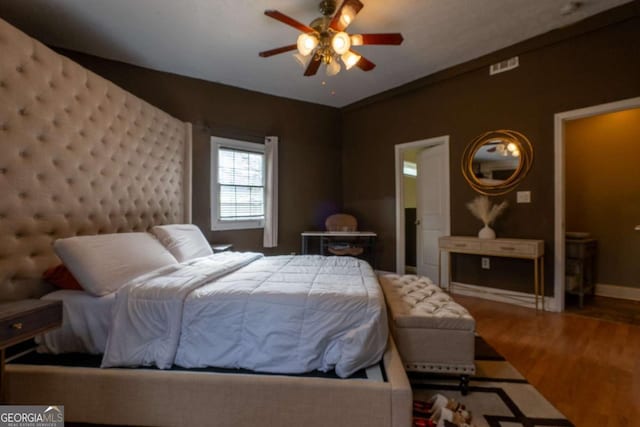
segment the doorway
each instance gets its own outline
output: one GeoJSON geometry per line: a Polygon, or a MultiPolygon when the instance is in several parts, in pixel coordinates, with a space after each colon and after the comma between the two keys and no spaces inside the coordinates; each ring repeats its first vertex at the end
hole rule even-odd
{"type": "MultiPolygon", "coordinates": [[[[437,281],[438,236],[450,234],[449,136],[441,136],[428,139],[395,145],[396,201],[396,270],[399,275],[407,272],[407,255],[412,258],[410,253],[411,247],[407,248],[407,242],[415,241],[416,249],[416,272],[437,281]],[[415,167],[414,177],[405,175],[405,162],[409,163],[408,168],[415,167]],[[415,221],[415,229],[406,219],[415,221]],[[412,195],[412,186],[416,188],[412,195]]],[[[445,281],[448,276],[448,267],[447,260],[443,258],[441,266],[445,281]]],[[[448,283],[442,283],[441,286],[448,286],[448,283]]]]}
{"type": "MultiPolygon", "coordinates": [[[[554,283],[555,309],[562,312],[565,308],[565,290],[573,291],[577,283],[592,285],[584,281],[583,273],[593,275],[589,267],[585,269],[581,262],[577,271],[573,259],[567,265],[567,255],[575,256],[567,252],[567,242],[571,243],[570,252],[588,253],[572,239],[582,239],[582,245],[586,246],[587,239],[596,240],[589,234],[591,230],[576,230],[572,228],[591,228],[596,230],[599,226],[586,222],[588,216],[608,207],[608,220],[616,226],[627,225],[628,236],[636,241],[640,241],[640,231],[635,231],[634,226],[640,223],[640,218],[636,218],[633,224],[625,224],[629,221],[615,214],[616,210],[625,209],[619,203],[632,203],[639,204],[640,200],[622,200],[617,204],[605,201],[620,188],[610,183],[603,188],[597,189],[606,179],[593,181],[594,174],[604,173],[609,164],[591,170],[584,180],[584,191],[580,190],[580,198],[595,189],[602,192],[598,206],[582,208],[582,213],[577,213],[574,204],[583,203],[576,198],[575,181],[581,172],[572,170],[568,176],[568,155],[576,157],[575,145],[594,135],[593,125],[603,125],[602,120],[618,120],[621,115],[612,113],[625,112],[640,108],[640,97],[626,100],[555,114],[555,257],[554,261],[555,271],[554,283]],[[581,135],[580,126],[592,126],[591,130],[581,135]],[[586,215],[584,209],[589,209],[589,215],[586,215]],[[573,193],[566,194],[569,188],[573,193]],[[566,231],[573,232],[569,237],[566,231]],[[568,202],[573,205],[567,207],[568,202]]],[[[622,298],[625,293],[631,299],[640,299],[640,288],[618,286],[596,285],[600,281],[596,273],[596,278],[590,278],[597,294],[605,295],[613,292],[622,298]]],[[[602,162],[613,161],[613,157],[607,154],[607,150],[615,150],[615,143],[604,141],[604,149],[597,157],[602,162]]],[[[619,244],[623,239],[619,238],[612,244],[605,240],[598,242],[602,247],[600,251],[619,244]]],[[[619,171],[612,171],[606,175],[607,180],[619,171]]],[[[597,260],[590,261],[597,272],[597,260]]]]}

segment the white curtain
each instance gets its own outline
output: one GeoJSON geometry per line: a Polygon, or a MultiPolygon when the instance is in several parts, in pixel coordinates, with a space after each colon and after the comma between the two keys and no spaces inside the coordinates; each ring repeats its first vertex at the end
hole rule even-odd
{"type": "Polygon", "coordinates": [[[277,247],[278,241],[278,137],[274,136],[269,136],[265,138],[265,161],[266,165],[265,194],[265,212],[264,235],[264,241],[263,246],[267,248],[277,247]]]}

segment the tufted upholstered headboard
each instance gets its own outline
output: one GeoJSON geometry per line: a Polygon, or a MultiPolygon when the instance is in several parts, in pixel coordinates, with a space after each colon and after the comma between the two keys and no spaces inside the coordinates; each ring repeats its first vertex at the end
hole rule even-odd
{"type": "Polygon", "coordinates": [[[40,296],[50,289],[40,280],[43,270],[60,262],[52,251],[52,242],[57,238],[78,235],[148,230],[152,225],[191,221],[191,127],[156,108],[48,48],[0,19],[0,301],[40,296]]]}

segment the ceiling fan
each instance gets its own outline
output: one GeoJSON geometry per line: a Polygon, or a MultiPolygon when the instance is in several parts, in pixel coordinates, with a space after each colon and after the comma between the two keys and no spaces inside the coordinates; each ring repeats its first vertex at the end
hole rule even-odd
{"type": "Polygon", "coordinates": [[[503,156],[507,157],[505,156],[520,157],[520,151],[515,143],[511,142],[506,143],[501,140],[491,141],[485,144],[487,146],[491,145],[492,147],[486,149],[486,152],[495,153],[501,154],[503,156]]]}
{"type": "Polygon", "coordinates": [[[312,55],[304,73],[305,76],[314,76],[323,62],[326,66],[327,75],[335,75],[340,71],[342,62],[348,71],[355,65],[364,71],[369,71],[376,67],[373,63],[352,49],[353,46],[372,45],[399,45],[404,41],[401,33],[351,34],[344,32],[364,5],[358,0],[344,0],[336,11],[336,0],[324,0],[318,5],[322,16],[312,21],[308,26],[275,10],[266,10],[264,14],[302,32],[297,39],[297,43],[265,51],[258,53],[262,57],[268,57],[297,49],[302,58],[312,55]]]}

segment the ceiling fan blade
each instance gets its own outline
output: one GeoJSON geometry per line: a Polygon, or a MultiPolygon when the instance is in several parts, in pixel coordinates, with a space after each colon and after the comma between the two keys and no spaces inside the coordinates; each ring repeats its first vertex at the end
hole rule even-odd
{"type": "Polygon", "coordinates": [[[356,66],[358,66],[361,70],[366,71],[371,71],[374,67],[375,69],[376,65],[364,57],[362,55],[360,59],[356,64],[356,66]]]}
{"type": "Polygon", "coordinates": [[[331,21],[329,27],[336,31],[342,31],[348,27],[357,14],[364,6],[359,0],[344,0],[331,21]]]}
{"type": "Polygon", "coordinates": [[[285,46],[261,52],[259,54],[260,57],[268,57],[286,52],[297,49],[297,44],[294,44],[285,46]]]}
{"type": "Polygon", "coordinates": [[[312,76],[316,74],[318,70],[321,63],[320,57],[316,58],[315,56],[313,57],[305,71],[304,76],[312,76]]]}
{"type": "Polygon", "coordinates": [[[305,33],[310,33],[315,31],[309,26],[303,24],[296,20],[275,10],[265,10],[264,14],[285,24],[297,29],[298,30],[305,33]]]}
{"type": "Polygon", "coordinates": [[[352,45],[399,45],[404,41],[402,34],[398,33],[379,33],[377,34],[368,34],[352,35],[352,45]]]}

